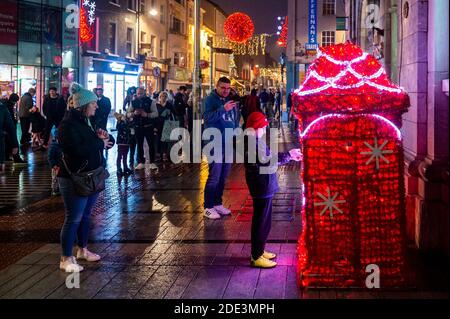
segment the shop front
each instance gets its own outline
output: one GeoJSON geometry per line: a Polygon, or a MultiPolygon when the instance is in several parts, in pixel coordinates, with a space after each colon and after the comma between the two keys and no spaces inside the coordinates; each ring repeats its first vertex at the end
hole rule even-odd
{"type": "MultiPolygon", "coordinates": [[[[112,112],[118,112],[122,109],[127,89],[133,86],[137,87],[139,83],[139,76],[141,64],[136,64],[125,62],[121,62],[113,60],[99,59],[94,58],[92,61],[92,65],[89,69],[89,72],[87,76],[87,88],[91,90],[95,88],[103,88],[103,94],[111,100],[112,112]]],[[[88,59],[91,57],[84,57],[84,59],[88,59]]]]}
{"type": "Polygon", "coordinates": [[[144,67],[142,73],[140,74],[139,85],[147,90],[147,92],[157,92],[165,90],[167,85],[168,73],[168,66],[167,64],[149,60],[145,60],[144,67]]]}
{"type": "Polygon", "coordinates": [[[78,80],[78,58],[79,54],[78,43],[78,32],[74,27],[65,23],[66,20],[71,13],[66,12],[65,7],[71,4],[79,5],[77,0],[70,0],[46,1],[46,5],[37,1],[30,2],[10,0],[1,0],[0,6],[0,96],[8,96],[12,93],[17,93],[20,97],[31,88],[36,88],[36,105],[41,105],[44,96],[50,87],[56,87],[59,93],[67,94],[70,83],[78,80]]]}

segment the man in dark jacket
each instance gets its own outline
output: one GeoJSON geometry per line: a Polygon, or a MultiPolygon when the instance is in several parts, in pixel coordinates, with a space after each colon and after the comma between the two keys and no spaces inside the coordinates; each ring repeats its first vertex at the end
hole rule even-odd
{"type": "Polygon", "coordinates": [[[187,90],[186,86],[180,86],[177,93],[174,98],[174,111],[176,116],[180,123],[180,127],[185,127],[185,118],[187,107],[188,107],[187,102],[188,99],[186,94],[187,90]]]}
{"type": "Polygon", "coordinates": [[[222,205],[222,197],[226,180],[231,169],[231,163],[226,162],[225,149],[229,149],[225,145],[234,141],[232,140],[225,140],[225,129],[231,129],[233,130],[239,127],[240,115],[237,102],[230,99],[230,79],[223,77],[219,79],[214,91],[205,99],[203,118],[205,122],[205,129],[214,128],[220,130],[222,137],[222,158],[219,162],[213,161],[209,163],[208,179],[207,179],[204,192],[204,216],[211,219],[219,219],[221,215],[228,215],[232,212],[222,205]]]}
{"type": "Polygon", "coordinates": [[[22,132],[20,144],[25,145],[30,143],[31,135],[29,132],[30,128],[30,109],[33,108],[33,98],[37,91],[33,88],[30,88],[27,93],[26,93],[21,97],[19,107],[19,116],[21,128],[21,132],[22,132]]]}
{"type": "Polygon", "coordinates": [[[156,107],[156,103],[152,103],[152,101],[145,93],[145,88],[137,88],[137,98],[132,103],[134,111],[134,119],[136,127],[135,132],[137,144],[137,150],[138,164],[135,169],[138,170],[145,168],[144,145],[144,139],[146,140],[149,147],[150,163],[150,169],[157,169],[157,166],[154,164],[155,160],[155,137],[156,119],[158,116],[158,112],[156,107]]]}
{"type": "Polygon", "coordinates": [[[109,114],[110,114],[112,106],[111,105],[110,99],[104,96],[103,93],[103,88],[97,88],[96,93],[98,97],[98,101],[97,102],[98,108],[95,114],[94,118],[95,126],[102,129],[106,131],[107,123],[109,114]]]}
{"type": "Polygon", "coordinates": [[[261,104],[261,108],[263,112],[267,113],[267,108],[266,110],[269,100],[269,95],[266,90],[267,89],[263,88],[261,93],[259,95],[260,102],[261,104]]]}
{"type": "Polygon", "coordinates": [[[18,151],[18,143],[15,132],[15,127],[13,121],[7,108],[4,104],[0,102],[0,174],[4,173],[5,169],[5,165],[4,163],[6,154],[5,153],[5,136],[4,131],[11,140],[10,142],[12,146],[12,153],[17,155],[18,151]]]}
{"type": "Polygon", "coordinates": [[[47,146],[49,141],[50,133],[54,125],[57,128],[64,116],[66,109],[65,103],[61,103],[61,98],[57,92],[57,90],[55,87],[51,87],[47,96],[45,96],[43,104],[43,112],[46,118],[46,125],[44,131],[43,137],[44,141],[44,146],[47,146]]]}
{"type": "Polygon", "coordinates": [[[13,132],[9,132],[14,135],[11,136],[7,133],[5,137],[5,144],[6,142],[5,148],[6,160],[9,160],[12,154],[14,163],[23,164],[27,162],[23,160],[17,151],[14,155],[12,151],[14,147],[13,145],[14,140],[17,140],[17,122],[18,124],[16,109],[16,105],[20,98],[16,93],[12,93],[8,98],[1,101],[7,108],[11,116],[13,122],[14,128],[13,132]]]}

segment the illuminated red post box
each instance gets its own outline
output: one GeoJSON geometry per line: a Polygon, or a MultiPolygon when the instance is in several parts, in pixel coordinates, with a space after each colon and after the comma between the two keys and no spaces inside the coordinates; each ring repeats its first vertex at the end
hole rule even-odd
{"type": "Polygon", "coordinates": [[[382,66],[373,56],[365,53],[358,46],[348,43],[321,48],[316,59],[309,68],[304,82],[293,96],[293,112],[299,120],[300,140],[304,159],[302,167],[303,194],[302,229],[298,245],[298,276],[300,286],[319,286],[331,287],[365,286],[367,276],[379,269],[380,286],[385,287],[402,285],[405,259],[405,213],[403,167],[403,149],[400,129],[401,116],[409,106],[408,95],[389,80],[382,66]]]}

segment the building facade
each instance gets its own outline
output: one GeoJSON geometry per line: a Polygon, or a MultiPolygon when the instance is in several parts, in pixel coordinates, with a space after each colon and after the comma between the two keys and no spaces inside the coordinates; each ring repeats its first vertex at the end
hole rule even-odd
{"type": "Polygon", "coordinates": [[[58,91],[67,94],[70,83],[79,79],[79,65],[78,30],[76,26],[77,15],[70,11],[77,8],[79,4],[77,0],[32,0],[28,1],[2,0],[0,4],[0,88],[2,96],[6,96],[14,92],[21,96],[32,87],[36,89],[36,104],[40,106],[46,93],[50,87],[56,87],[58,91]]]}
{"type": "Polygon", "coordinates": [[[392,80],[404,88],[410,96],[411,106],[408,112],[403,116],[402,131],[405,154],[405,177],[407,208],[407,233],[410,240],[420,249],[425,252],[434,252],[448,256],[449,252],[448,240],[449,232],[448,179],[449,172],[448,163],[448,145],[449,137],[448,118],[449,114],[448,105],[448,60],[449,44],[448,40],[449,2],[444,0],[423,1],[413,0],[408,1],[392,0],[359,0],[348,2],[346,10],[350,18],[349,38],[379,59],[384,65],[392,80]]]}
{"type": "Polygon", "coordinates": [[[346,36],[347,20],[345,14],[345,1],[327,0],[311,0],[307,1],[293,0],[288,0],[288,38],[286,52],[287,59],[286,66],[286,75],[287,79],[286,88],[288,92],[292,89],[297,89],[301,83],[304,77],[309,64],[314,60],[316,51],[309,45],[314,43],[320,46],[324,46],[346,42],[346,36]]]}
{"type": "Polygon", "coordinates": [[[143,60],[138,54],[137,46],[138,42],[139,25],[138,2],[134,0],[113,0],[109,1],[96,1],[95,22],[92,26],[92,30],[93,36],[91,40],[86,42],[81,42],[81,62],[82,78],[83,82],[88,89],[102,87],[104,91],[104,95],[111,100],[112,108],[112,112],[121,110],[126,94],[126,90],[130,87],[139,85],[139,75],[142,71],[143,65],[143,60]]]}
{"type": "Polygon", "coordinates": [[[138,41],[139,53],[144,59],[144,63],[140,78],[139,84],[148,91],[160,91],[166,89],[168,78],[168,70],[170,62],[167,51],[168,39],[168,0],[138,0],[139,8],[139,36],[138,41]]]}

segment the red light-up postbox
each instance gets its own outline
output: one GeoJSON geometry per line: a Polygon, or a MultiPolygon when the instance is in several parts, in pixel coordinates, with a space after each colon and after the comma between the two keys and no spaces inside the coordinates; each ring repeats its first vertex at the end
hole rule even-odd
{"type": "Polygon", "coordinates": [[[400,129],[401,116],[409,106],[409,96],[400,88],[390,82],[383,68],[376,59],[351,43],[320,48],[317,58],[310,66],[302,86],[293,95],[293,112],[299,120],[299,129],[304,161],[302,169],[303,193],[302,232],[299,239],[298,254],[299,286],[364,286],[368,275],[378,269],[382,287],[402,285],[405,256],[405,216],[403,166],[403,152],[400,129]]]}

